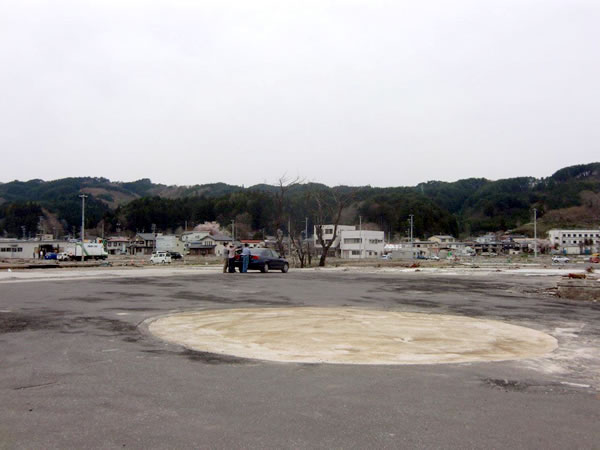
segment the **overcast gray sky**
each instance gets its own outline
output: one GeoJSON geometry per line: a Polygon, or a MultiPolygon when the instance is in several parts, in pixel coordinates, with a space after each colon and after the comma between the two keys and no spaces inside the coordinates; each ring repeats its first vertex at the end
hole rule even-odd
{"type": "Polygon", "coordinates": [[[221,181],[246,185],[275,181],[284,173],[327,184],[398,186],[436,179],[450,181],[474,176],[494,179],[526,175],[547,176],[563,166],[600,161],[600,1],[592,0],[285,1],[77,0],[0,0],[0,147],[3,162],[0,181],[60,178],[70,176],[99,176],[126,181],[147,177],[156,182],[181,185],[221,181]]]}

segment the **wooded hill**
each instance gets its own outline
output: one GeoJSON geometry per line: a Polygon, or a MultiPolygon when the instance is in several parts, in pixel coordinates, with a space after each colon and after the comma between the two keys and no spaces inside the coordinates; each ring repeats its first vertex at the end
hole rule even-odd
{"type": "Polygon", "coordinates": [[[148,178],[132,182],[114,182],[104,178],[67,178],[53,181],[33,180],[24,182],[16,181],[0,184],[0,233],[5,236],[21,236],[25,226],[25,234],[35,234],[42,226],[46,232],[68,233],[81,225],[81,204],[78,195],[83,192],[89,195],[86,204],[86,228],[104,227],[105,233],[149,231],[154,223],[158,231],[176,231],[188,223],[188,228],[195,224],[215,220],[226,226],[235,219],[238,231],[247,236],[273,234],[276,222],[291,224],[293,230],[304,229],[306,216],[311,228],[316,214],[316,195],[323,199],[352,195],[352,200],[344,211],[343,223],[357,224],[360,216],[366,227],[380,229],[399,237],[404,236],[408,227],[408,214],[415,214],[415,236],[426,237],[433,234],[474,235],[489,231],[512,230],[531,233],[532,209],[537,207],[540,231],[554,227],[600,227],[600,162],[563,168],[547,178],[520,177],[493,181],[482,178],[473,178],[450,182],[431,181],[412,187],[391,187],[387,188],[335,186],[331,187],[316,183],[294,184],[286,190],[283,211],[286,220],[281,220],[276,198],[280,187],[261,184],[246,188],[220,183],[186,186],[170,186],[152,183],[148,178]]]}

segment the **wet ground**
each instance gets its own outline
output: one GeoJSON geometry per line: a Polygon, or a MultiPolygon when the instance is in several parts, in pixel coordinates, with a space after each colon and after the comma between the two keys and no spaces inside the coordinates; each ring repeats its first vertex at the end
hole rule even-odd
{"type": "Polygon", "coordinates": [[[372,448],[597,448],[600,438],[600,303],[568,301],[555,297],[556,275],[488,273],[367,273],[349,270],[235,275],[206,272],[155,277],[153,272],[130,272],[131,278],[119,277],[0,283],[0,448],[146,448],[150,447],[191,448],[372,448]],[[372,366],[278,363],[196,352],[157,340],[138,325],[147,319],[175,312],[227,308],[278,307],[284,306],[338,306],[433,314],[447,314],[497,320],[542,331],[558,338],[559,348],[547,357],[519,361],[405,366],[372,366]]]}

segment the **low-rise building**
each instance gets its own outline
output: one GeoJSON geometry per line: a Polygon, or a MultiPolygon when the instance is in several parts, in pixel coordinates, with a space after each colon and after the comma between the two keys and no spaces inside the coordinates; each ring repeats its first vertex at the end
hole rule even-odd
{"type": "MultiPolygon", "coordinates": [[[[356,227],[352,225],[338,225],[336,235],[334,240],[333,235],[335,227],[333,224],[328,225],[322,225],[322,236],[323,240],[327,243],[333,241],[329,251],[335,254],[332,256],[339,256],[339,252],[341,233],[344,231],[352,231],[356,230],[356,227]]],[[[313,242],[315,248],[319,253],[321,250],[321,246],[318,239],[317,230],[318,226],[314,225],[313,242]]]]}
{"type": "Polygon", "coordinates": [[[185,251],[185,247],[184,244],[180,238],[180,236],[174,235],[161,235],[156,237],[156,245],[155,247],[156,251],[175,252],[179,253],[183,255],[185,251]]]}
{"type": "MultiPolygon", "coordinates": [[[[13,259],[37,259],[52,252],[59,252],[64,251],[68,243],[67,241],[48,239],[37,240],[37,239],[22,240],[18,239],[0,239],[0,258],[13,259]]],[[[51,237],[51,235],[46,237],[51,237]]]]}
{"type": "Polygon", "coordinates": [[[216,244],[215,249],[215,255],[223,257],[228,253],[228,247],[233,241],[231,237],[218,233],[211,235],[216,244]]]}
{"type": "Polygon", "coordinates": [[[162,233],[155,234],[153,233],[137,233],[133,241],[129,246],[130,254],[135,255],[150,255],[155,249],[156,239],[158,236],[162,236],[162,233]]]}
{"type": "Polygon", "coordinates": [[[384,251],[384,231],[360,230],[342,230],[340,238],[340,253],[342,258],[346,259],[369,258],[374,258],[382,255],[384,251]]]}
{"type": "Polygon", "coordinates": [[[180,240],[185,243],[188,242],[197,242],[201,240],[210,234],[208,231],[190,231],[182,233],[180,240]]]}
{"type": "Polygon", "coordinates": [[[232,241],[231,237],[219,234],[212,234],[204,232],[193,232],[191,233],[184,234],[185,240],[183,243],[187,254],[199,256],[224,256],[228,246],[232,241]]]}
{"type": "Polygon", "coordinates": [[[115,237],[111,237],[106,240],[106,249],[108,253],[112,255],[121,254],[126,254],[131,240],[126,237],[117,236],[115,237]]]}
{"type": "Polygon", "coordinates": [[[258,248],[265,247],[265,242],[264,240],[252,239],[241,239],[240,241],[242,245],[249,244],[247,245],[251,248],[258,248]]]}
{"type": "Polygon", "coordinates": [[[552,249],[565,254],[589,254],[598,252],[600,248],[600,229],[553,229],[548,231],[548,238],[552,249]]]}
{"type": "Polygon", "coordinates": [[[218,244],[214,237],[208,234],[197,241],[192,241],[187,243],[186,246],[189,255],[203,256],[216,255],[216,249],[218,244]]]}
{"type": "Polygon", "coordinates": [[[453,243],[451,242],[456,242],[456,240],[453,236],[449,235],[432,235],[428,240],[442,244],[453,243]]]}
{"type": "Polygon", "coordinates": [[[478,244],[489,244],[498,242],[498,238],[495,233],[487,233],[487,234],[475,238],[475,242],[478,244]]]}
{"type": "MultiPolygon", "coordinates": [[[[333,237],[334,225],[322,225],[323,239],[326,242],[332,242],[330,249],[330,256],[336,256],[348,259],[361,258],[372,258],[380,256],[384,253],[384,232],[380,231],[366,230],[357,230],[355,225],[338,225],[335,240],[333,237]]],[[[314,226],[313,243],[316,252],[320,253],[322,248],[317,237],[317,226],[314,226]]]]}

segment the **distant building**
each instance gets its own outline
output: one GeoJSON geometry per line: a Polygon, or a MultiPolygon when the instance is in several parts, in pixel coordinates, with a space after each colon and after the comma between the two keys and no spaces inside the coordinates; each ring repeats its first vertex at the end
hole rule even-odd
{"type": "Polygon", "coordinates": [[[156,237],[156,243],[155,247],[156,251],[160,251],[175,252],[179,253],[183,255],[185,250],[184,243],[181,241],[180,236],[174,235],[161,235],[156,237]]]}
{"type": "Polygon", "coordinates": [[[598,252],[600,248],[600,229],[553,229],[548,232],[548,238],[552,249],[565,254],[589,254],[598,252]]]}
{"type": "MultiPolygon", "coordinates": [[[[380,231],[366,230],[357,230],[355,225],[338,225],[336,237],[333,240],[334,225],[323,225],[322,228],[324,242],[332,242],[330,252],[332,256],[338,256],[347,259],[370,258],[381,256],[384,252],[384,232],[380,231]]],[[[321,252],[321,247],[317,238],[317,228],[315,225],[313,238],[314,246],[317,252],[321,252]]]]}
{"type": "Polygon", "coordinates": [[[249,239],[242,239],[240,241],[242,245],[248,244],[249,248],[254,248],[265,247],[265,241],[263,240],[249,239]]]}
{"type": "Polygon", "coordinates": [[[210,235],[211,234],[207,231],[188,231],[190,232],[186,232],[182,233],[181,238],[180,238],[182,242],[187,243],[198,241],[199,241],[210,235]]]}
{"type": "Polygon", "coordinates": [[[108,253],[112,255],[119,254],[126,254],[131,240],[126,237],[116,236],[118,237],[111,237],[106,240],[106,249],[108,253]]]}
{"type": "MultiPolygon", "coordinates": [[[[340,248],[340,239],[342,231],[351,231],[356,230],[356,227],[352,225],[338,225],[335,239],[333,239],[333,234],[335,227],[332,223],[331,225],[322,225],[322,234],[323,240],[327,243],[333,241],[333,242],[330,248],[330,256],[339,256],[340,248]]],[[[315,248],[317,252],[321,252],[321,246],[318,239],[317,234],[317,227],[315,224],[314,228],[313,239],[313,243],[315,248]]]]}
{"type": "Polygon", "coordinates": [[[162,233],[155,234],[153,233],[137,233],[133,241],[130,245],[130,254],[135,255],[151,255],[155,248],[156,237],[162,236],[162,233]]]}
{"type": "Polygon", "coordinates": [[[185,244],[187,253],[188,255],[204,256],[215,255],[216,242],[212,238],[210,235],[205,235],[202,239],[195,241],[188,242],[185,244]]]}
{"type": "Polygon", "coordinates": [[[498,242],[498,239],[495,233],[489,233],[488,234],[475,238],[475,242],[479,244],[490,244],[498,242]]]}
{"type": "Polygon", "coordinates": [[[429,238],[429,241],[431,241],[439,243],[449,243],[456,242],[456,240],[453,236],[449,235],[434,235],[429,238]]]}
{"type": "Polygon", "coordinates": [[[59,252],[64,251],[68,243],[67,241],[63,241],[50,239],[35,240],[35,239],[26,240],[12,239],[0,239],[0,259],[37,259],[40,255],[40,250],[45,255],[51,252],[59,252]]]}
{"type": "MultiPolygon", "coordinates": [[[[186,254],[201,256],[224,256],[227,247],[232,241],[231,237],[221,234],[212,230],[211,232],[205,231],[198,231],[186,232],[182,234],[181,238],[186,254]]],[[[206,223],[207,227],[212,223],[206,223]]]]}
{"type": "Polygon", "coordinates": [[[342,230],[340,238],[340,256],[345,259],[370,258],[381,256],[384,251],[384,231],[360,230],[342,230]]]}

